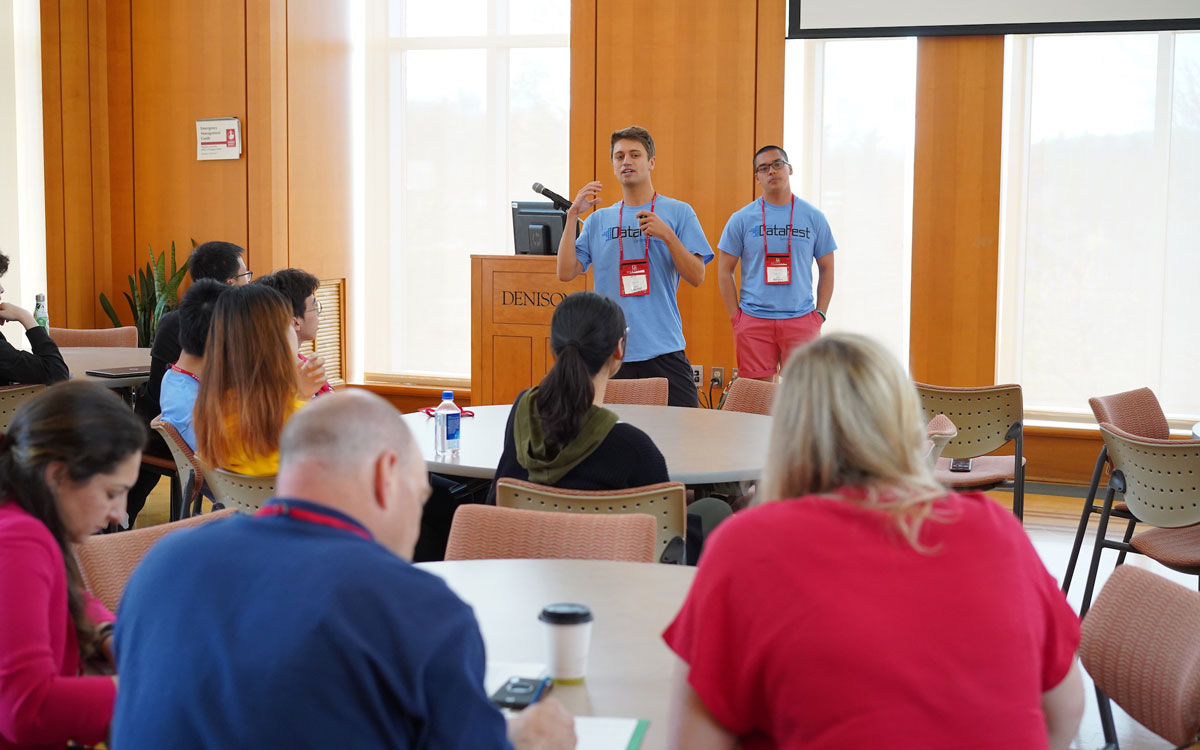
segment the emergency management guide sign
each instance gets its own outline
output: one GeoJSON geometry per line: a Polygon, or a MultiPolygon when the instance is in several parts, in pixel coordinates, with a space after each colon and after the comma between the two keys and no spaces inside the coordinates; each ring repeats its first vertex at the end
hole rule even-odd
{"type": "Polygon", "coordinates": [[[196,120],[197,160],[215,160],[236,159],[240,157],[242,150],[242,140],[240,122],[236,117],[202,119],[196,120]]]}

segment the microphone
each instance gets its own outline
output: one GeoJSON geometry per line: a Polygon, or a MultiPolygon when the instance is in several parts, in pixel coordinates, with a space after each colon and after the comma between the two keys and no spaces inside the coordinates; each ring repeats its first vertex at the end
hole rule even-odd
{"type": "Polygon", "coordinates": [[[565,211],[570,209],[572,203],[560,195],[543,186],[540,182],[536,182],[531,186],[534,191],[550,199],[555,207],[565,211]]]}

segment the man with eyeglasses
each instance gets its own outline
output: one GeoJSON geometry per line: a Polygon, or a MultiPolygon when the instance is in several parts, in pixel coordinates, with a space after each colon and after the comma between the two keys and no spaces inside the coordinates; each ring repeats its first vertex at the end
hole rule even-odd
{"type": "Polygon", "coordinates": [[[823,212],[791,193],[790,176],[794,172],[784,149],[770,144],[756,151],[753,162],[755,178],[762,187],[763,196],[731,215],[719,241],[718,286],[733,327],[739,376],[770,381],[793,349],[817,337],[826,318],[833,291],[835,242],[823,212]],[[741,261],[741,300],[733,275],[741,261]],[[816,294],[814,300],[812,264],[817,266],[816,294]]]}
{"type": "Polygon", "coordinates": [[[563,232],[556,261],[559,280],[570,281],[594,266],[594,290],[614,299],[622,308],[630,327],[624,362],[614,379],[665,377],[669,384],[668,405],[699,407],[699,400],[685,348],[681,317],[676,296],[680,278],[695,287],[703,283],[706,265],[714,256],[691,205],[656,193],[650,177],[656,161],[653,137],[644,128],[633,126],[613,132],[610,139],[611,166],[622,187],[622,200],[612,206],[597,209],[603,184],[595,180],[581,188],[567,214],[567,227],[573,228],[583,210],[596,209],[584,225],[577,240],[574,230],[563,232]]]}
{"type": "MultiPolygon", "coordinates": [[[[314,341],[320,324],[321,306],[315,295],[320,283],[316,276],[299,269],[288,268],[275,271],[260,278],[255,282],[276,289],[288,299],[293,309],[293,325],[299,345],[314,341]]],[[[315,397],[333,392],[333,389],[325,379],[324,359],[318,355],[307,356],[298,353],[301,370],[306,373],[311,373],[313,378],[323,383],[320,389],[316,392],[315,397]]]]}

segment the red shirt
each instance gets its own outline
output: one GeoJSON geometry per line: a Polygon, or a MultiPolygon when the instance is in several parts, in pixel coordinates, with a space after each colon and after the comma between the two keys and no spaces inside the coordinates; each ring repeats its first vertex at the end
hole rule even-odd
{"type": "Polygon", "coordinates": [[[936,502],[936,512],[954,521],[926,521],[920,534],[927,553],[913,548],[897,531],[892,517],[839,499],[812,497],[763,504],[727,520],[707,542],[695,580],[680,613],[663,634],[667,644],[690,666],[689,683],[719,723],[742,738],[744,748],[837,749],[880,746],[934,750],[949,748],[1047,748],[1041,694],[1060,683],[1072,665],[1079,639],[1079,622],[1013,515],[982,494],[950,494],[936,502]]]}
{"type": "MultiPolygon", "coordinates": [[[[0,498],[0,649],[0,749],[62,748],[68,740],[91,745],[104,740],[112,717],[116,691],[113,681],[107,676],[79,676],[80,663],[76,633],[68,609],[66,572],[62,553],[47,527],[16,504],[0,498]]],[[[87,613],[95,623],[113,621],[113,615],[96,599],[87,594],[87,613]]]]}

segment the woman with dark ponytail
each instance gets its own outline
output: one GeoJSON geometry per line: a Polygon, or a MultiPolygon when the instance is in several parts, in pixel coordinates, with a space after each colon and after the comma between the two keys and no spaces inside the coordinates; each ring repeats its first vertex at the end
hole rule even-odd
{"type": "Polygon", "coordinates": [[[76,381],[53,386],[20,407],[0,441],[0,748],[66,747],[68,740],[91,745],[105,740],[116,696],[116,677],[81,675],[81,665],[88,662],[112,665],[111,636],[113,614],[85,590],[70,548],[101,529],[124,518],[127,490],[137,479],[147,432],[139,417],[113,394],[99,385],[76,381]]]}
{"type": "MultiPolygon", "coordinates": [[[[617,414],[602,407],[607,380],[622,366],[627,328],[621,308],[609,297],[590,291],[570,295],[559,304],[552,318],[550,345],[557,361],[538,386],[521,393],[515,402],[506,428],[504,449],[495,477],[510,477],[568,489],[593,490],[621,489],[669,481],[664,457],[648,436],[634,426],[618,422],[617,414]]],[[[495,483],[488,499],[494,504],[495,483]]]]}

